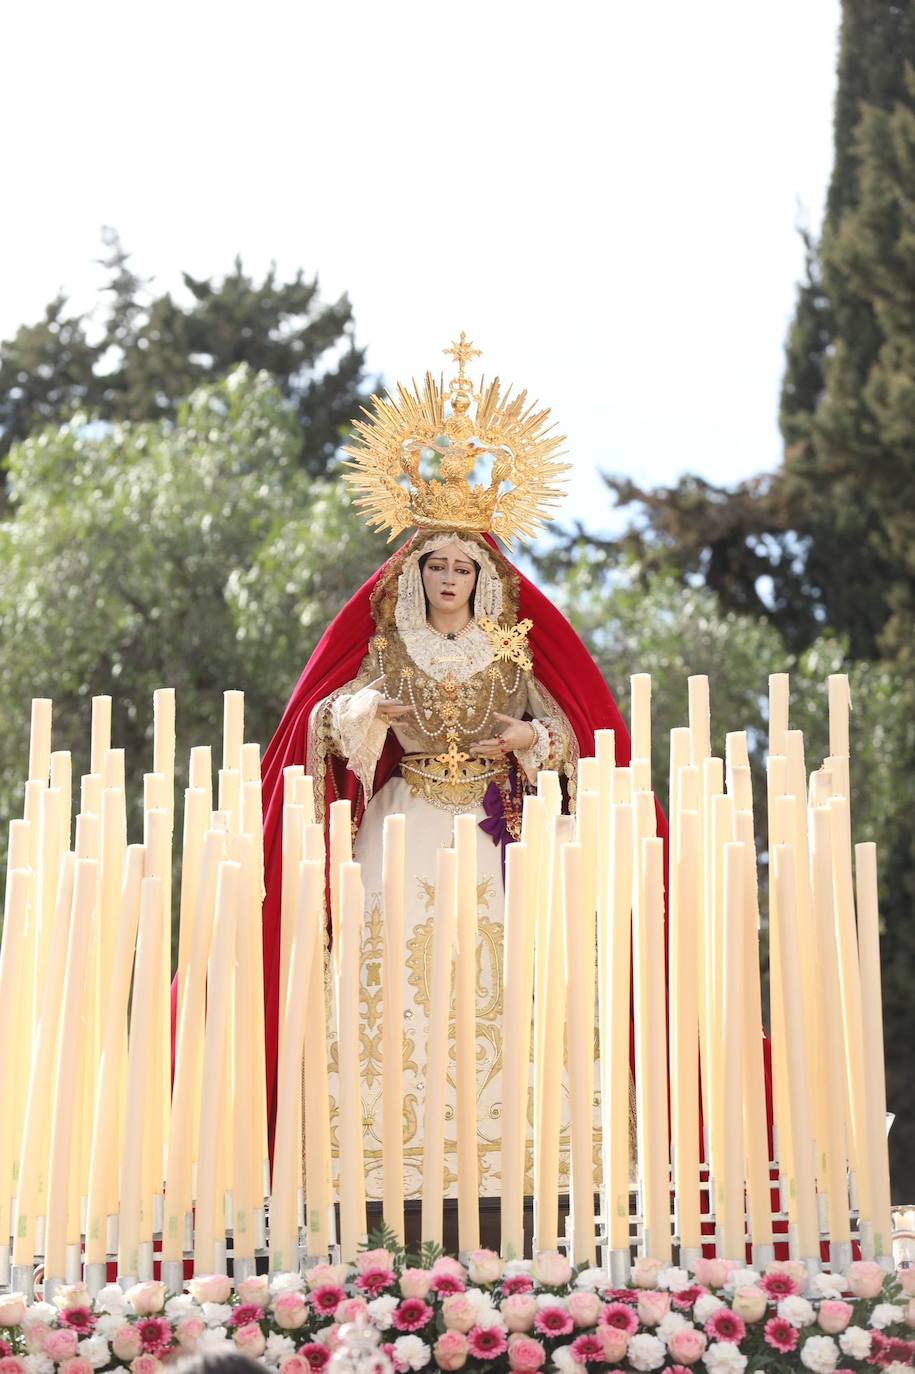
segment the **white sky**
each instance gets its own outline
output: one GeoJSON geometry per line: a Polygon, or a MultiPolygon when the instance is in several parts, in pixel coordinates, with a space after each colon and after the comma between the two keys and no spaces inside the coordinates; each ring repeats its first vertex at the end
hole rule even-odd
{"type": "Polygon", "coordinates": [[[275,257],[282,271],[318,272],[327,297],[348,290],[371,367],[391,379],[441,367],[441,348],[463,327],[485,351],[481,366],[517,383],[554,409],[576,466],[567,511],[602,525],[608,504],[595,473],[601,465],[659,485],[690,469],[722,483],[777,465],[780,453],[776,416],[784,337],[802,264],[798,214],[818,226],[829,169],[839,0],[659,0],[461,3],[221,3],[204,0],[129,5],[85,0],[14,7],[5,18],[6,62],[0,109],[6,130],[0,336],[33,319],[60,285],[82,306],[94,301],[101,224],[117,226],[138,270],[174,287],[182,267],[199,276],[223,273],[237,251],[258,274],[275,257]]]}

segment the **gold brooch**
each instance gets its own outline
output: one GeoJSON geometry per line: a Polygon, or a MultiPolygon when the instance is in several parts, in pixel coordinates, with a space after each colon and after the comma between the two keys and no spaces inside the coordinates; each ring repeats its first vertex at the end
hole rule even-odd
{"type": "Polygon", "coordinates": [[[510,627],[499,625],[484,616],[477,621],[492,643],[494,660],[513,663],[525,670],[532,669],[532,661],[526,647],[527,636],[534,623],[529,619],[525,619],[510,627]]]}

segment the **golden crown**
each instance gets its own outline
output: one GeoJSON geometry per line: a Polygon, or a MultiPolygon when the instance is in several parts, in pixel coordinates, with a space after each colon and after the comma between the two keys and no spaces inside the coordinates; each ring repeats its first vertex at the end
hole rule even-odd
{"type": "Polygon", "coordinates": [[[515,536],[530,541],[546,523],[564,492],[560,480],[570,467],[559,461],[565,436],[554,434],[555,424],[548,424],[550,411],[528,403],[526,390],[513,396],[511,385],[503,391],[499,378],[487,384],[483,378],[475,392],[465,370],[468,362],[480,353],[464,334],[443,353],[456,359],[458,370],[447,386],[427,372],[422,387],[397,385],[396,395],[371,396],[371,409],[361,408],[366,419],[354,421],[357,442],[343,449],[347,457],[345,479],[354,486],[356,506],[366,512],[368,526],[390,530],[389,541],[410,527],[491,532],[510,545],[515,536]],[[488,483],[470,481],[472,475],[482,475],[486,459],[490,460],[488,483]]]}

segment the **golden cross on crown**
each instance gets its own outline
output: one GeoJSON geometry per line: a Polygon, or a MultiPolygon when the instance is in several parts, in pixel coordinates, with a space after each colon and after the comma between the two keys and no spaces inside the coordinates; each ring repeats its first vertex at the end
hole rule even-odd
{"type": "Polygon", "coordinates": [[[454,357],[458,365],[458,376],[455,380],[461,386],[466,385],[465,365],[474,357],[482,356],[482,351],[474,347],[471,341],[467,339],[465,331],[462,330],[458,341],[452,341],[451,347],[443,350],[444,355],[454,357]]]}

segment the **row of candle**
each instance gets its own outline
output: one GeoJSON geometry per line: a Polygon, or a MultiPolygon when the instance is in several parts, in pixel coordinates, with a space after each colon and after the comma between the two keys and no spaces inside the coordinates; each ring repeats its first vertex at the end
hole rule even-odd
{"type": "MultiPolygon", "coordinates": [[[[42,1253],[49,1276],[71,1277],[81,1258],[98,1267],[115,1249],[122,1275],[150,1272],[156,1234],[164,1261],[177,1264],[189,1249],[204,1272],[224,1265],[227,1218],[242,1267],[265,1244],[264,1205],[269,1192],[271,1264],[294,1268],[299,1250],[324,1255],[333,1238],[333,1202],[339,1201],[341,1252],[351,1258],[365,1232],[359,1039],[359,982],[364,901],[347,802],[331,805],[328,848],[334,951],[325,965],[324,828],[316,824],[312,782],[298,766],[284,777],[280,1023],[276,1153],[267,1181],[260,903],[264,888],[258,747],[243,742],[243,696],[227,692],[219,793],[214,806],[208,748],[193,749],[184,812],[177,975],[175,1084],[170,1081],[169,1011],[175,696],[164,690],[154,700],[154,769],[145,779],[143,845],[127,845],[123,753],[110,747],[111,699],[93,701],[91,758],[71,853],[69,755],[50,752],[51,703],[34,702],[25,819],[12,822],[0,975],[0,1042],[14,1067],[13,1108],[0,1123],[0,1285],[13,1218],[12,1264],[27,1267],[42,1253]],[[338,1188],[333,1188],[324,979],[333,980],[340,1083],[338,1188]]],[[[703,1245],[699,1110],[704,1120],[708,1199],[720,1254],[742,1256],[747,1235],[762,1254],[774,1241],[764,1080],[754,816],[745,735],[728,735],[725,760],[712,757],[707,679],[689,679],[689,727],[671,732],[668,915],[669,1016],[665,1004],[665,859],[651,784],[650,679],[632,678],[632,764],[617,768],[613,732],[598,731],[594,758],[580,760],[575,817],[563,815],[559,777],[546,771],[524,805],[521,840],[506,851],[501,1222],[504,1254],[522,1254],[530,1062],[533,1057],[534,1247],[550,1248],[559,1240],[560,1110],[565,1059],[570,1107],[571,1242],[576,1260],[596,1259],[595,1188],[603,1198],[604,1241],[611,1253],[628,1254],[630,1230],[630,1015],[634,1025],[640,1249],[662,1259],[703,1245]],[[593,1168],[593,1057],[595,1002],[600,1050],[601,1170],[593,1168]]],[[[807,1259],[818,1255],[821,1230],[840,1248],[850,1241],[847,1165],[851,1165],[864,1249],[881,1256],[890,1248],[874,846],[857,845],[857,925],[851,863],[847,681],[830,678],[830,759],[807,782],[800,733],[788,730],[786,676],[770,679],[769,817],[772,1074],[778,1162],[794,1249],[807,1259]]],[[[462,1250],[479,1244],[476,1103],[476,818],[456,817],[453,847],[438,854],[423,1116],[423,1238],[440,1240],[450,1004],[453,997],[459,1236],[462,1250]]],[[[385,820],[382,1117],[384,1218],[403,1231],[402,996],[405,818],[385,820]]]]}

